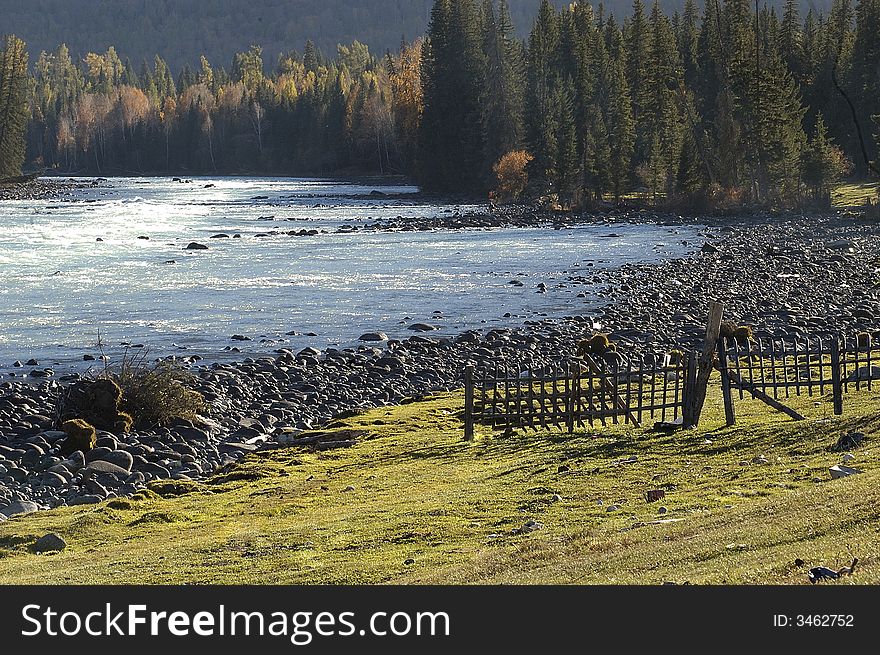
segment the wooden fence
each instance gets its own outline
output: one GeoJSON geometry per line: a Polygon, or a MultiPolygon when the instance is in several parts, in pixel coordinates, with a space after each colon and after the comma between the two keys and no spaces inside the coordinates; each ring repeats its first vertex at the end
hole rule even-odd
{"type": "Polygon", "coordinates": [[[844,395],[853,391],[871,390],[880,383],[880,342],[864,332],[854,338],[841,335],[792,337],[784,339],[759,339],[745,343],[722,339],[702,354],[691,352],[636,357],[616,353],[607,358],[592,356],[562,360],[537,371],[513,362],[500,362],[477,369],[469,366],[465,372],[465,438],[472,439],[475,423],[499,430],[560,428],[570,431],[588,425],[626,422],[639,426],[646,418],[663,423],[697,425],[702,402],[697,387],[705,384],[700,374],[706,363],[720,373],[727,425],[735,424],[734,396],[756,398],[796,419],[805,418],[783,402],[791,396],[832,394],[835,414],[842,415],[844,395]]]}
{"type": "Polygon", "coordinates": [[[559,428],[573,432],[575,428],[598,422],[602,424],[623,422],[640,425],[646,417],[664,422],[680,421],[696,365],[696,354],[687,353],[679,357],[667,354],[642,356],[638,358],[588,356],[560,361],[536,371],[507,361],[478,369],[469,366],[465,372],[465,430],[467,438],[472,438],[475,422],[498,430],[559,428]]]}
{"type": "MultiPolygon", "coordinates": [[[[759,339],[745,343],[727,341],[720,343],[718,367],[722,377],[722,386],[737,389],[740,400],[748,393],[764,400],[772,399],[777,406],[784,400],[793,396],[824,396],[831,393],[836,416],[843,413],[844,395],[852,391],[873,390],[880,378],[880,344],[868,332],[852,337],[845,335],[830,335],[791,337],[780,339],[759,339]]],[[[725,404],[728,415],[728,424],[734,424],[732,399],[725,391],[725,404]]]]}

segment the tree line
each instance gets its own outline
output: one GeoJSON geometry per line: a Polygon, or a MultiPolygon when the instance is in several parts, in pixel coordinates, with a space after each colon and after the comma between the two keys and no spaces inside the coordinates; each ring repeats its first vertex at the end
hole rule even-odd
{"type": "MultiPolygon", "coordinates": [[[[337,43],[348,43],[357,38],[378,53],[396,49],[404,35],[411,40],[425,31],[432,0],[214,0],[114,0],[110,3],[91,0],[0,0],[0,30],[17,34],[27,42],[33,58],[42,50],[50,51],[65,41],[72,52],[84,53],[113,44],[138,64],[160,52],[176,72],[186,65],[197,66],[201,54],[216,62],[230,62],[236,52],[246,49],[252,43],[260,43],[267,58],[274,62],[276,56],[294,46],[300,47],[310,37],[323,52],[335,53],[337,43]]],[[[511,0],[511,14],[521,37],[528,31],[538,0],[511,0]]],[[[606,7],[623,10],[630,0],[605,0],[606,7]]],[[[565,0],[556,0],[556,4],[564,4],[565,0]]]]}
{"type": "Polygon", "coordinates": [[[578,2],[560,10],[543,0],[527,43],[521,45],[512,34],[504,3],[440,0],[435,3],[422,55],[424,101],[419,169],[422,184],[440,189],[468,188],[476,192],[491,187],[500,167],[509,176],[518,172],[531,196],[549,195],[564,207],[591,204],[638,189],[663,202],[698,200],[790,206],[809,200],[828,203],[831,186],[840,176],[876,174],[877,143],[874,139],[880,107],[880,0],[835,0],[827,16],[810,11],[803,17],[795,0],[787,0],[782,13],[748,0],[707,0],[701,12],[692,0],[670,16],[655,2],[650,6],[634,0],[631,15],[621,22],[601,8],[578,2]],[[504,155],[518,150],[518,166],[504,155]]]}
{"type": "Polygon", "coordinates": [[[408,124],[411,103],[419,101],[417,46],[403,45],[398,53],[378,60],[358,41],[339,48],[335,59],[325,59],[310,41],[301,54],[293,52],[280,58],[271,74],[267,74],[261,48],[256,46],[235,55],[230,67],[215,66],[203,56],[198,70],[185,67],[175,76],[161,56],[143,64],[138,72],[111,47],[104,53],[88,53],[81,64],[75,61],[64,44],[52,53],[41,53],[32,67],[31,117],[27,131],[28,157],[35,166],[62,171],[103,174],[183,171],[209,173],[273,173],[322,174],[350,169],[398,172],[408,169],[406,143],[396,126],[408,124]]]}
{"type": "Polygon", "coordinates": [[[408,174],[429,190],[484,195],[546,197],[565,207],[587,206],[638,191],[664,203],[697,202],[791,206],[810,201],[828,203],[832,183],[845,174],[861,177],[876,173],[878,118],[880,111],[880,0],[835,0],[828,15],[800,11],[796,0],[786,0],[783,12],[745,0],[706,0],[703,11],[691,0],[672,15],[634,0],[631,14],[620,22],[600,6],[576,2],[561,10],[543,0],[527,41],[517,38],[506,0],[435,0],[426,36],[377,58],[358,40],[327,57],[311,42],[267,65],[258,46],[235,55],[228,69],[202,58],[196,70],[186,66],[175,75],[160,56],[136,69],[113,48],[75,60],[65,46],[38,56],[23,85],[16,39],[7,39],[3,53],[19,63],[18,72],[0,78],[0,122],[0,162],[21,161],[21,148],[4,145],[4,97],[25,95],[27,160],[31,166],[67,172],[107,174],[157,172],[325,174],[353,171],[408,174]]]}

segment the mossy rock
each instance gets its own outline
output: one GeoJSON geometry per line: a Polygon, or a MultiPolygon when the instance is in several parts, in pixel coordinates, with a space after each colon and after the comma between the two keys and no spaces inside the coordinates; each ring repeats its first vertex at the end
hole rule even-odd
{"type": "Polygon", "coordinates": [[[133,421],[131,416],[120,411],[119,407],[122,397],[122,390],[115,381],[107,378],[101,378],[94,380],[81,380],[70,386],[61,399],[59,415],[62,422],[74,419],[80,419],[100,430],[111,431],[118,434],[130,430],[133,421]]]}
{"type": "Polygon", "coordinates": [[[96,431],[95,427],[81,419],[72,419],[64,422],[60,428],[68,435],[61,447],[61,455],[66,457],[77,451],[87,452],[94,448],[97,440],[96,431]]]}
{"type": "Polygon", "coordinates": [[[602,355],[609,351],[616,351],[616,345],[610,341],[607,334],[598,333],[587,339],[585,339],[578,342],[576,351],[577,357],[583,357],[586,355],[602,355]]]}
{"type": "Polygon", "coordinates": [[[721,339],[726,339],[730,341],[735,339],[735,333],[738,327],[736,323],[732,321],[726,320],[721,322],[719,335],[721,339]]]}
{"type": "Polygon", "coordinates": [[[147,488],[150,491],[164,498],[182,496],[203,491],[202,485],[194,481],[182,480],[157,480],[148,483],[147,488]]]}
{"type": "Polygon", "coordinates": [[[754,338],[754,334],[752,328],[749,326],[739,326],[735,329],[733,337],[740,346],[747,346],[754,338]]]}
{"type": "Polygon", "coordinates": [[[147,501],[151,501],[161,499],[161,496],[155,492],[149,489],[142,489],[130,497],[132,501],[141,502],[147,501]]]}
{"type": "Polygon", "coordinates": [[[129,510],[134,509],[135,503],[128,499],[124,498],[116,498],[107,502],[107,507],[117,510],[129,510]]]}
{"type": "Polygon", "coordinates": [[[590,338],[590,349],[595,354],[603,354],[613,345],[606,334],[599,333],[590,338]]]}
{"type": "Polygon", "coordinates": [[[114,432],[119,433],[125,433],[130,432],[134,422],[133,416],[125,412],[118,412],[116,420],[114,424],[114,432]]]}

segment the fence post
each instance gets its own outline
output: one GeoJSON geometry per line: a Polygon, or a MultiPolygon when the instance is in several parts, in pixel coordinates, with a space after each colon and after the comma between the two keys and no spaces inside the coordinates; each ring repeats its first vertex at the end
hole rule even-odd
{"type": "Polygon", "coordinates": [[[571,361],[566,361],[566,390],[567,394],[566,403],[566,416],[567,430],[569,434],[573,434],[575,429],[575,405],[574,401],[575,393],[575,381],[572,375],[572,370],[571,361]]]}
{"type": "Polygon", "coordinates": [[[736,421],[734,404],[731,385],[731,381],[728,369],[727,338],[722,338],[720,346],[720,364],[719,369],[721,377],[722,390],[725,410],[726,425],[729,427],[735,425],[736,421]]]}
{"type": "Polygon", "coordinates": [[[682,394],[682,417],[683,425],[687,425],[688,416],[692,415],[692,409],[694,402],[694,395],[697,364],[697,357],[696,352],[692,350],[688,350],[684,366],[684,380],[682,394]]]}
{"type": "Polygon", "coordinates": [[[688,428],[696,427],[699,423],[700,417],[706,396],[709,378],[714,367],[715,354],[720,334],[720,328],[723,316],[724,307],[722,303],[712,301],[710,305],[709,317],[707,325],[706,338],[703,351],[700,355],[697,367],[696,376],[693,382],[692,392],[689,402],[685,404],[683,415],[683,427],[688,428]]]}
{"type": "Polygon", "coordinates": [[[465,441],[472,441],[474,438],[474,368],[471,364],[465,367],[464,375],[465,381],[465,398],[464,421],[465,441]]]}
{"type": "Polygon", "coordinates": [[[841,360],[840,345],[837,337],[832,338],[831,347],[831,368],[833,395],[834,414],[839,416],[843,414],[843,400],[841,372],[841,360]]]}

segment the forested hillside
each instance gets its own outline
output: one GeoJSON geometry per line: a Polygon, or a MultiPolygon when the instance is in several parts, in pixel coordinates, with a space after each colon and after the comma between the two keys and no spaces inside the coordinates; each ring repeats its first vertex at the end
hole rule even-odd
{"type": "MultiPolygon", "coordinates": [[[[137,68],[145,58],[149,61],[160,53],[176,72],[185,64],[196,66],[202,53],[211,61],[227,64],[235,53],[255,44],[262,45],[268,65],[273,64],[279,54],[294,49],[301,51],[307,39],[312,39],[323,52],[333,56],[337,44],[360,40],[377,53],[397,49],[402,37],[411,40],[423,34],[427,26],[432,0],[28,0],[0,0],[0,34],[13,33],[26,41],[33,61],[41,50],[52,50],[64,42],[76,58],[90,51],[104,51],[111,44],[137,68]]],[[[518,36],[527,36],[540,0],[510,0],[511,17],[518,36]]],[[[631,11],[629,0],[605,0],[605,9],[621,18],[631,11]]],[[[831,0],[802,0],[801,10],[826,11],[831,0]]],[[[683,9],[684,0],[663,0],[662,7],[668,12],[683,9]]],[[[553,0],[559,8],[569,5],[568,0],[553,0]]],[[[782,0],[774,0],[768,5],[781,7],[782,0]]]]}
{"type": "Polygon", "coordinates": [[[9,107],[30,106],[27,145],[29,167],[68,173],[267,173],[295,175],[368,172],[409,174],[427,190],[482,195],[546,197],[566,208],[589,205],[637,191],[663,204],[798,206],[808,202],[829,203],[832,185],[841,177],[878,175],[876,139],[880,128],[880,0],[835,0],[829,16],[801,11],[796,0],[786,0],[781,14],[765,7],[756,15],[749,0],[718,0],[700,11],[693,0],[679,14],[636,0],[624,18],[578,2],[561,9],[543,0],[525,42],[517,36],[507,1],[436,0],[425,35],[382,56],[358,41],[336,47],[333,57],[323,56],[309,40],[302,53],[288,53],[270,67],[258,45],[234,54],[230,65],[202,57],[198,66],[175,72],[160,55],[137,70],[112,47],[77,60],[64,45],[36,57],[27,98],[19,84],[4,85],[9,107]]]}

